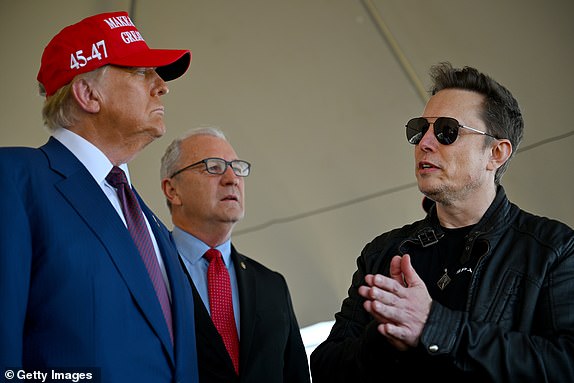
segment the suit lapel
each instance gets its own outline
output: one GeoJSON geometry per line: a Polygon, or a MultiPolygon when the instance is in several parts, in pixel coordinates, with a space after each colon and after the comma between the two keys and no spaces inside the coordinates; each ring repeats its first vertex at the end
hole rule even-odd
{"type": "Polygon", "coordinates": [[[223,374],[222,366],[226,366],[225,370],[228,371],[229,376],[235,376],[235,371],[230,357],[226,349],[222,339],[211,318],[191,278],[188,273],[184,263],[180,261],[191,286],[193,298],[195,302],[194,311],[196,327],[196,332],[200,370],[203,369],[207,371],[206,376],[210,376],[223,374]]]}
{"type": "Polygon", "coordinates": [[[240,367],[243,363],[245,365],[251,350],[253,342],[253,337],[256,321],[255,315],[256,307],[256,280],[254,272],[248,265],[244,256],[237,252],[232,245],[231,251],[231,255],[236,273],[239,293],[241,322],[240,320],[240,367]]]}
{"type": "Polygon", "coordinates": [[[79,162],[75,156],[56,140],[52,138],[42,149],[46,154],[54,171],[60,173],[65,177],[55,185],[62,195],[77,212],[100,241],[122,276],[133,297],[167,349],[173,362],[173,350],[161,308],[157,299],[149,299],[155,296],[155,290],[144,265],[127,229],[105,195],[84,166],[79,162]]]}

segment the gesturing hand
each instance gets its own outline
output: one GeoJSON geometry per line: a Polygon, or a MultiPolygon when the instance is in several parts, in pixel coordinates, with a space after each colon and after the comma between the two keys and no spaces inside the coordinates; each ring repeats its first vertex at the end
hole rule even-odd
{"type": "Polygon", "coordinates": [[[415,347],[418,343],[429,313],[432,301],[425,284],[411,265],[410,256],[406,255],[393,257],[390,264],[390,277],[369,274],[364,277],[367,285],[359,287],[359,294],[366,299],[364,307],[379,323],[378,330],[384,336],[399,350],[405,350],[409,347],[415,347]]]}

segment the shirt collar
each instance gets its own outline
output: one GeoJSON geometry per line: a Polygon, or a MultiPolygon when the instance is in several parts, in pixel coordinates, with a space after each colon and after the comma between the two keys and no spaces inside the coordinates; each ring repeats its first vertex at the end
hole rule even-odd
{"type": "MultiPolygon", "coordinates": [[[[179,252],[186,260],[192,264],[195,264],[203,259],[203,256],[207,250],[211,248],[211,247],[189,233],[175,226],[172,233],[175,242],[179,252]]],[[[230,268],[231,256],[231,239],[216,247],[216,249],[220,251],[224,262],[227,268],[230,268]]]]}
{"type": "MultiPolygon", "coordinates": [[[[79,135],[65,128],[57,128],[51,135],[70,150],[86,168],[95,180],[100,184],[104,183],[105,178],[111,170],[113,165],[103,152],[90,142],[79,135]]],[[[119,166],[125,173],[129,183],[131,184],[129,172],[127,164],[123,164],[119,166]]]]}

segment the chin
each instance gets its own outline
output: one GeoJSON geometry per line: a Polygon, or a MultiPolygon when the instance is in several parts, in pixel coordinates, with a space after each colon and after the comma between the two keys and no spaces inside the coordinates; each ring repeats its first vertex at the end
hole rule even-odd
{"type": "Polygon", "coordinates": [[[234,223],[234,224],[238,222],[243,219],[244,215],[243,213],[239,213],[237,214],[233,214],[228,217],[229,218],[229,222],[234,223]]]}
{"type": "Polygon", "coordinates": [[[157,138],[163,136],[166,132],[167,129],[163,119],[163,117],[157,116],[156,117],[149,120],[145,123],[142,126],[143,130],[149,132],[150,135],[157,138]]]}
{"type": "Polygon", "coordinates": [[[425,186],[419,184],[419,191],[426,196],[434,201],[440,201],[443,194],[443,190],[439,187],[425,186]]]}
{"type": "Polygon", "coordinates": [[[154,135],[155,138],[159,138],[166,134],[166,126],[162,124],[161,126],[154,130],[156,131],[153,132],[157,133],[154,135]]]}

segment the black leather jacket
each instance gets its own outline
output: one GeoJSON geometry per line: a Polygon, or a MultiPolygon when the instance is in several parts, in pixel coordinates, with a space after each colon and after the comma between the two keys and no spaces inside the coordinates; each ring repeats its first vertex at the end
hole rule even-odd
{"type": "Polygon", "coordinates": [[[423,254],[431,251],[434,240],[440,240],[442,233],[433,207],[425,219],[381,235],[366,245],[357,261],[358,270],[354,273],[352,283],[329,337],[311,355],[313,383],[330,382],[362,382],[420,381],[421,375],[430,381],[497,382],[574,382],[574,231],[562,223],[525,212],[508,201],[503,188],[499,187],[496,198],[481,220],[466,237],[463,257],[476,257],[477,261],[469,285],[465,311],[451,310],[434,300],[417,348],[402,352],[395,350],[376,329],[377,324],[363,308],[363,299],[357,291],[364,282],[364,275],[379,273],[387,275],[390,259],[397,254],[423,254]]]}

